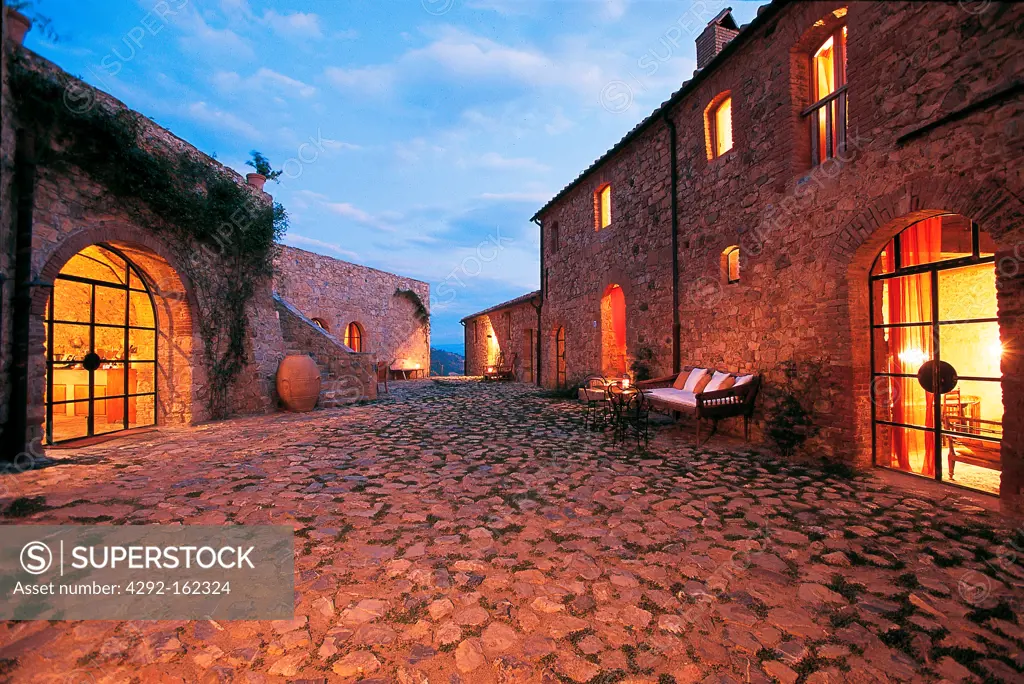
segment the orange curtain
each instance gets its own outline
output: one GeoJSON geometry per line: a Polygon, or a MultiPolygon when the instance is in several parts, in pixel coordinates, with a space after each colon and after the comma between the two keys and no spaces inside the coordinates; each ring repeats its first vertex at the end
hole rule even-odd
{"type": "MultiPolygon", "coordinates": [[[[930,273],[892,279],[888,301],[888,322],[893,323],[906,323],[931,321],[933,296],[930,273]]],[[[932,358],[933,325],[890,328],[890,348],[892,372],[916,374],[925,360],[932,358]]],[[[935,476],[935,452],[934,435],[925,431],[895,428],[893,442],[893,467],[928,476],[935,476]]],[[[925,392],[914,378],[894,379],[895,387],[893,413],[894,422],[912,425],[922,425],[934,430],[933,395],[925,392]]],[[[934,262],[939,259],[941,248],[941,218],[937,217],[923,221],[906,228],[899,237],[901,253],[901,266],[934,262]]]]}

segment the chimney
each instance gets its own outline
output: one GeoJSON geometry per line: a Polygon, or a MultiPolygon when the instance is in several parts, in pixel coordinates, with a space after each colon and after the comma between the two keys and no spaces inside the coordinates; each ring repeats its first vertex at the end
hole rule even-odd
{"type": "Polygon", "coordinates": [[[708,64],[719,54],[726,44],[730,41],[739,33],[739,29],[731,14],[731,8],[724,8],[715,18],[711,20],[703,31],[696,39],[697,65],[698,70],[702,69],[708,64]]]}

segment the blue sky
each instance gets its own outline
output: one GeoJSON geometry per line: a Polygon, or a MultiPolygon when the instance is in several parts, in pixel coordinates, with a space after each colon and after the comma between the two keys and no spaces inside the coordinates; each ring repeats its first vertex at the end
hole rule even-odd
{"type": "Polygon", "coordinates": [[[432,286],[433,342],[461,342],[461,317],[539,287],[538,227],[528,221],[534,212],[691,76],[695,65],[694,39],[707,22],[727,3],[740,23],[750,22],[758,3],[676,0],[323,0],[264,2],[249,0],[35,0],[35,11],[52,19],[59,41],[51,44],[38,32],[30,33],[25,44],[241,172],[252,148],[262,151],[286,176],[266,188],[288,209],[292,220],[286,244],[426,280],[432,286]]]}

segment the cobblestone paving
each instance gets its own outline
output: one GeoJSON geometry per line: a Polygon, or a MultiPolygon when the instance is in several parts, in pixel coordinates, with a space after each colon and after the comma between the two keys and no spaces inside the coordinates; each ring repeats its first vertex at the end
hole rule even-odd
{"type": "Polygon", "coordinates": [[[719,440],[699,450],[680,428],[661,427],[646,453],[614,446],[608,435],[582,430],[580,406],[546,397],[533,388],[443,380],[402,383],[380,403],[301,415],[282,414],[136,436],[60,454],[63,464],[4,479],[19,496],[45,496],[45,507],[15,521],[41,524],[67,522],[226,524],[286,523],[296,528],[296,618],[286,622],[10,622],[0,625],[0,679],[21,682],[277,682],[282,681],[447,682],[693,682],[1022,681],[1022,536],[1008,520],[960,502],[955,490],[935,501],[890,488],[873,478],[832,476],[719,440]]]}

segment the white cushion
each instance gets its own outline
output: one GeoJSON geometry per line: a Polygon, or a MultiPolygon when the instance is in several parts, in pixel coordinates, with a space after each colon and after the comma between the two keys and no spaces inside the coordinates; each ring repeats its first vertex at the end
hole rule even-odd
{"type": "Polygon", "coordinates": [[[710,381],[703,390],[705,392],[713,392],[722,389],[727,389],[731,386],[728,382],[732,377],[729,373],[725,373],[716,371],[710,381]]]}
{"type": "Polygon", "coordinates": [[[652,400],[662,403],[670,404],[676,406],[686,409],[691,409],[697,406],[696,396],[693,392],[689,392],[672,388],[657,388],[650,390],[645,390],[645,394],[652,400]]]}
{"type": "Polygon", "coordinates": [[[604,390],[593,388],[579,388],[578,395],[579,400],[584,401],[599,401],[607,399],[606,393],[604,390]]]}
{"type": "Polygon", "coordinates": [[[754,374],[738,376],[733,386],[735,387],[747,384],[754,379],[754,374]]]}
{"type": "Polygon", "coordinates": [[[688,376],[684,385],[681,390],[685,392],[693,393],[704,377],[708,373],[707,369],[699,368],[694,368],[688,376]]]}

